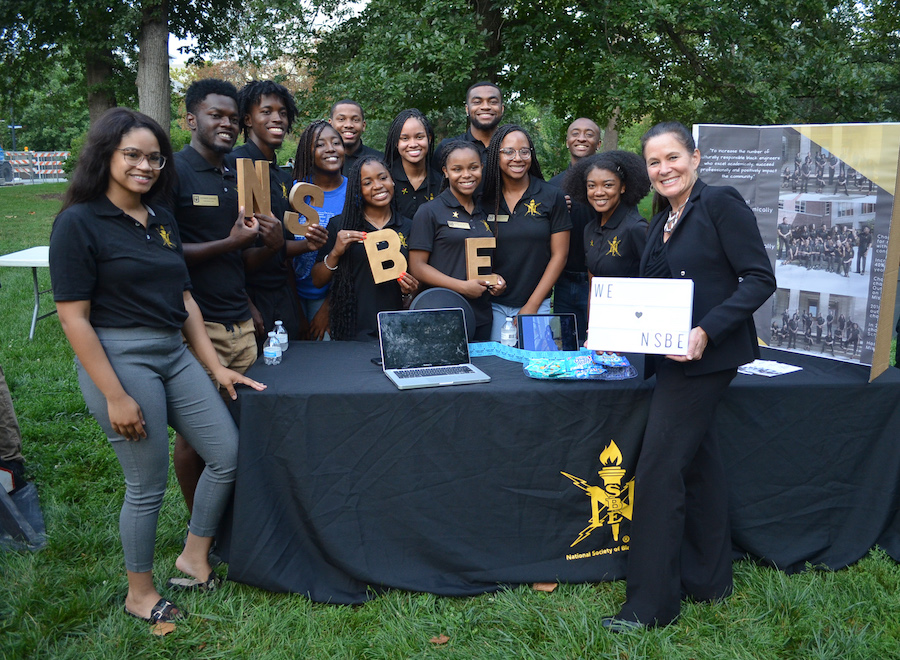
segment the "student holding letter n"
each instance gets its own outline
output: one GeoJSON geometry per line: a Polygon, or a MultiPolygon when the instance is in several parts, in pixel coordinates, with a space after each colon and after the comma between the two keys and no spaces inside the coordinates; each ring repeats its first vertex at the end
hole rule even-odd
{"type": "Polygon", "coordinates": [[[436,199],[421,206],[415,215],[410,242],[410,269],[414,276],[427,286],[448,288],[466,297],[472,306],[476,321],[475,340],[486,340],[490,338],[492,321],[491,296],[504,293],[507,281],[495,271],[496,283],[492,285],[487,279],[467,277],[467,238],[494,238],[486,222],[486,215],[474,195],[482,179],[481,157],[474,146],[462,140],[455,140],[446,144],[442,152],[443,190],[436,199]]]}
{"type": "Polygon", "coordinates": [[[686,355],[646,356],[647,376],[655,372],[657,378],[636,470],[627,575],[626,601],[616,616],[602,619],[603,627],[615,633],[647,626],[664,626],[678,618],[683,597],[700,602],[721,600],[733,591],[727,482],[714,428],[716,407],[740,366],[760,356],[752,314],[776,291],[775,277],[753,213],[734,187],[708,186],[697,178],[700,156],[690,131],[677,121],[654,125],[642,138],[643,153],[651,182],[657,194],[654,215],[640,267],[641,277],[691,279],[694,284],[692,327],[686,355]]]}

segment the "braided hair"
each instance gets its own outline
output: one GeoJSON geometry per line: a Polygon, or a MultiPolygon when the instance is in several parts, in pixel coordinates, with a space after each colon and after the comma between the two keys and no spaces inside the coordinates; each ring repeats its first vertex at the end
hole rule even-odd
{"type": "Polygon", "coordinates": [[[423,162],[426,168],[426,175],[425,179],[427,198],[431,198],[433,194],[431,187],[431,178],[427,173],[434,149],[434,134],[432,126],[423,113],[415,107],[401,111],[393,120],[388,131],[385,150],[385,161],[388,171],[392,172],[395,162],[402,162],[402,158],[399,153],[398,146],[399,139],[405,122],[409,119],[416,119],[423,125],[427,138],[427,150],[423,162]]]}
{"type": "Polygon", "coordinates": [[[327,120],[321,119],[309,124],[300,135],[295,156],[292,177],[294,181],[312,183],[315,177],[315,152],[316,144],[323,132],[328,128],[336,131],[327,120]]]}
{"type": "Polygon", "coordinates": [[[499,127],[492,137],[487,150],[487,160],[483,180],[483,193],[486,200],[493,201],[494,215],[495,220],[499,215],[500,201],[503,196],[503,183],[500,165],[500,151],[502,141],[511,133],[520,132],[525,135],[532,153],[531,163],[527,175],[543,179],[543,175],[534,149],[534,145],[531,137],[525,129],[517,125],[508,124],[499,127]]]}
{"type": "Polygon", "coordinates": [[[631,152],[618,150],[605,152],[581,159],[567,172],[563,182],[563,191],[576,201],[590,206],[586,192],[587,177],[595,169],[607,170],[617,176],[621,184],[625,185],[625,191],[621,196],[621,203],[627,206],[636,206],[650,190],[650,182],[645,163],[641,157],[631,152]]]}
{"type": "MultiPolygon", "coordinates": [[[[358,300],[353,277],[349,268],[339,268],[334,272],[330,294],[330,330],[333,340],[352,340],[356,335],[358,300]]],[[[388,169],[386,163],[379,157],[370,155],[358,159],[349,172],[346,195],[341,215],[339,230],[365,231],[365,204],[361,194],[361,169],[369,163],[378,163],[388,169]]],[[[390,207],[392,218],[397,215],[396,197],[392,197],[390,207]]]]}
{"type": "Polygon", "coordinates": [[[458,150],[469,149],[480,159],[480,155],[477,149],[472,143],[462,139],[455,139],[445,144],[441,154],[441,164],[442,182],[440,192],[442,192],[449,187],[449,180],[443,172],[450,154],[458,150]]]}

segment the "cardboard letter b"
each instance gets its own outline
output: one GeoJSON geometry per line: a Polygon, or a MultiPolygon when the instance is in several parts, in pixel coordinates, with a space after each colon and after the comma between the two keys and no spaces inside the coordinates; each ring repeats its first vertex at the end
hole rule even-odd
{"type": "Polygon", "coordinates": [[[395,231],[387,229],[367,233],[364,243],[375,284],[378,284],[399,278],[407,269],[407,261],[401,252],[401,245],[400,238],[395,231]],[[387,247],[379,249],[377,244],[387,242],[387,247]],[[388,262],[392,262],[393,266],[385,267],[388,262]]]}

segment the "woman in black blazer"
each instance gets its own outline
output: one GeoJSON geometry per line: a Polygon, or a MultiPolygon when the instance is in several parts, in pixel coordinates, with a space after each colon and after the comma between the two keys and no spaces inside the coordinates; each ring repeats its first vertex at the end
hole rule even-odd
{"type": "Polygon", "coordinates": [[[775,277],[752,212],[735,188],[708,186],[698,179],[700,156],[690,132],[681,123],[669,122],[652,127],[642,138],[643,152],[652,184],[657,194],[657,213],[653,218],[641,263],[640,276],[691,279],[694,283],[693,315],[687,355],[647,356],[647,376],[655,372],[657,379],[636,473],[625,604],[617,615],[603,620],[603,626],[613,631],[671,623],[679,615],[681,598],[712,602],[732,593],[731,551],[727,485],[714,428],[716,406],[740,366],[760,356],[752,314],[776,291],[775,277]]]}

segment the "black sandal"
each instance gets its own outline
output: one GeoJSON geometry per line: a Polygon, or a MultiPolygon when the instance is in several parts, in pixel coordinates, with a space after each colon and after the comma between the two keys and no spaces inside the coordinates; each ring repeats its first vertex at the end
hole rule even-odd
{"type": "Polygon", "coordinates": [[[203,581],[193,578],[184,578],[176,577],[170,578],[167,582],[167,586],[178,591],[190,591],[213,592],[221,585],[222,579],[214,571],[209,574],[207,580],[203,581]]]}
{"type": "Polygon", "coordinates": [[[123,611],[130,616],[151,624],[155,624],[165,622],[171,622],[181,620],[185,618],[187,613],[170,601],[162,597],[152,609],[150,617],[143,617],[129,611],[127,607],[123,607],[123,611]]]}

